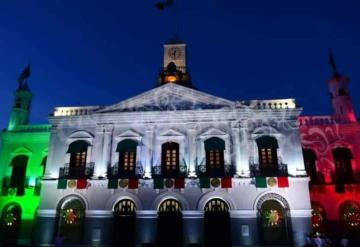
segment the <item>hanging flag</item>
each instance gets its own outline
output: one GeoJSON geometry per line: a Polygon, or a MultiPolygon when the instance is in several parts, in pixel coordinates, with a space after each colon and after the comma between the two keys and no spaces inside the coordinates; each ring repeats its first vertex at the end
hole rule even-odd
{"type": "Polygon", "coordinates": [[[255,177],[255,184],[257,188],[282,188],[289,187],[289,184],[288,177],[255,177]]]}
{"type": "Polygon", "coordinates": [[[224,188],[232,188],[232,178],[222,178],[221,181],[221,187],[224,188]]]}
{"type": "Polygon", "coordinates": [[[73,189],[86,189],[88,184],[87,181],[87,179],[77,179],[79,180],[73,179],[69,180],[67,179],[59,179],[58,182],[57,188],[60,189],[68,189],[66,188],[73,189]]]}
{"type": "Polygon", "coordinates": [[[266,181],[266,177],[255,177],[255,184],[257,188],[266,188],[267,186],[266,181]]]}

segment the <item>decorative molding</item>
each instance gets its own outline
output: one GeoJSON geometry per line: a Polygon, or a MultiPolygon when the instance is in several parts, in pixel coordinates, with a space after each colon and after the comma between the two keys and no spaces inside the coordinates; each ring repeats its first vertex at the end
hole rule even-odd
{"type": "Polygon", "coordinates": [[[286,199],[280,195],[276,193],[266,193],[265,195],[261,196],[258,200],[256,204],[256,208],[257,210],[261,210],[262,204],[267,201],[270,200],[275,200],[279,202],[284,208],[285,210],[289,210],[290,208],[290,207],[286,199]]]}

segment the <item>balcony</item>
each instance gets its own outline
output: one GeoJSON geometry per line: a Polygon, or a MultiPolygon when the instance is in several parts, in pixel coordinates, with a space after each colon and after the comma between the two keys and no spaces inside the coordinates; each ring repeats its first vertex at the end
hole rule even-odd
{"type": "Polygon", "coordinates": [[[249,165],[250,169],[250,176],[253,177],[260,177],[258,176],[267,177],[286,176],[288,176],[288,172],[287,165],[282,163],[281,163],[277,165],[271,165],[274,167],[278,167],[277,169],[271,168],[264,169],[260,169],[260,165],[258,164],[252,163],[249,165]]]}
{"type": "Polygon", "coordinates": [[[89,162],[91,163],[87,163],[85,167],[70,167],[70,164],[68,163],[65,164],[65,166],[59,169],[59,178],[66,179],[85,179],[89,178],[93,176],[94,168],[94,162],[89,162]]]}
{"type": "Polygon", "coordinates": [[[183,177],[187,177],[188,173],[188,170],[186,165],[180,165],[178,169],[178,170],[171,171],[167,171],[162,169],[162,166],[153,166],[152,169],[152,176],[155,178],[161,177],[166,178],[174,178],[183,177]]]}
{"type": "Polygon", "coordinates": [[[107,177],[111,179],[124,178],[139,178],[143,177],[144,173],[143,167],[139,164],[136,166],[134,171],[123,170],[125,169],[123,167],[119,167],[119,163],[118,162],[114,165],[115,166],[109,167],[108,166],[107,177]]]}
{"type": "Polygon", "coordinates": [[[227,164],[222,168],[218,169],[208,169],[206,165],[201,165],[197,166],[196,173],[198,177],[232,177],[235,173],[235,168],[233,165],[227,164]]]}

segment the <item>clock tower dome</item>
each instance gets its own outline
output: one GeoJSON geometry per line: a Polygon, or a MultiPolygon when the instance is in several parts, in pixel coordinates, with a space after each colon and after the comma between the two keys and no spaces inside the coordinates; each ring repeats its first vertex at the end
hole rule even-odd
{"type": "Polygon", "coordinates": [[[186,56],[187,58],[186,49],[186,44],[177,37],[168,40],[164,45],[163,67],[160,72],[157,86],[161,86],[161,85],[169,83],[174,83],[193,88],[190,75],[188,69],[186,65],[186,56]]]}

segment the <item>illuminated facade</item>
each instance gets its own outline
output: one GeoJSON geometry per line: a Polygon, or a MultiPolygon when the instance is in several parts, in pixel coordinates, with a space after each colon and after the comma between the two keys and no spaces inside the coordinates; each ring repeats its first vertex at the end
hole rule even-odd
{"type": "Polygon", "coordinates": [[[21,75],[8,128],[1,133],[0,166],[1,193],[0,204],[2,241],[32,242],[39,245],[52,244],[57,236],[62,236],[66,244],[137,246],[204,246],[305,245],[305,236],[313,232],[336,232],[340,237],[358,232],[360,222],[358,172],[360,134],[348,88],[348,79],[337,72],[333,62],[334,74],[329,84],[335,116],[300,116],[302,110],[293,99],[232,101],[207,94],[196,89],[186,64],[186,45],[177,39],[164,44],[164,62],[155,88],[110,106],[56,107],[49,119],[50,125],[28,125],[32,95],[26,82],[30,72],[28,67],[21,75]]]}
{"type": "Polygon", "coordinates": [[[329,116],[303,116],[299,118],[302,140],[304,159],[307,172],[311,178],[310,185],[310,192],[313,210],[313,219],[312,219],[314,231],[340,236],[348,236],[354,244],[360,242],[358,235],[360,228],[360,165],[360,125],[356,118],[348,86],[349,78],[337,72],[334,60],[331,54],[330,60],[333,67],[333,75],[328,83],[334,114],[329,116]]]}
{"type": "Polygon", "coordinates": [[[299,246],[304,244],[304,236],[311,231],[311,208],[308,183],[303,160],[298,121],[301,110],[292,99],[272,100],[232,101],[204,93],[195,89],[186,65],[186,45],[180,42],[171,42],[164,45],[164,65],[155,88],[139,95],[110,106],[66,107],[56,108],[49,120],[52,127],[46,171],[42,183],[42,199],[38,210],[36,242],[44,244],[51,243],[56,235],[63,235],[66,243],[103,244],[113,243],[123,246],[140,246],[144,244],[163,246],[203,245],[207,246],[268,245],[292,243],[299,246]]]}

